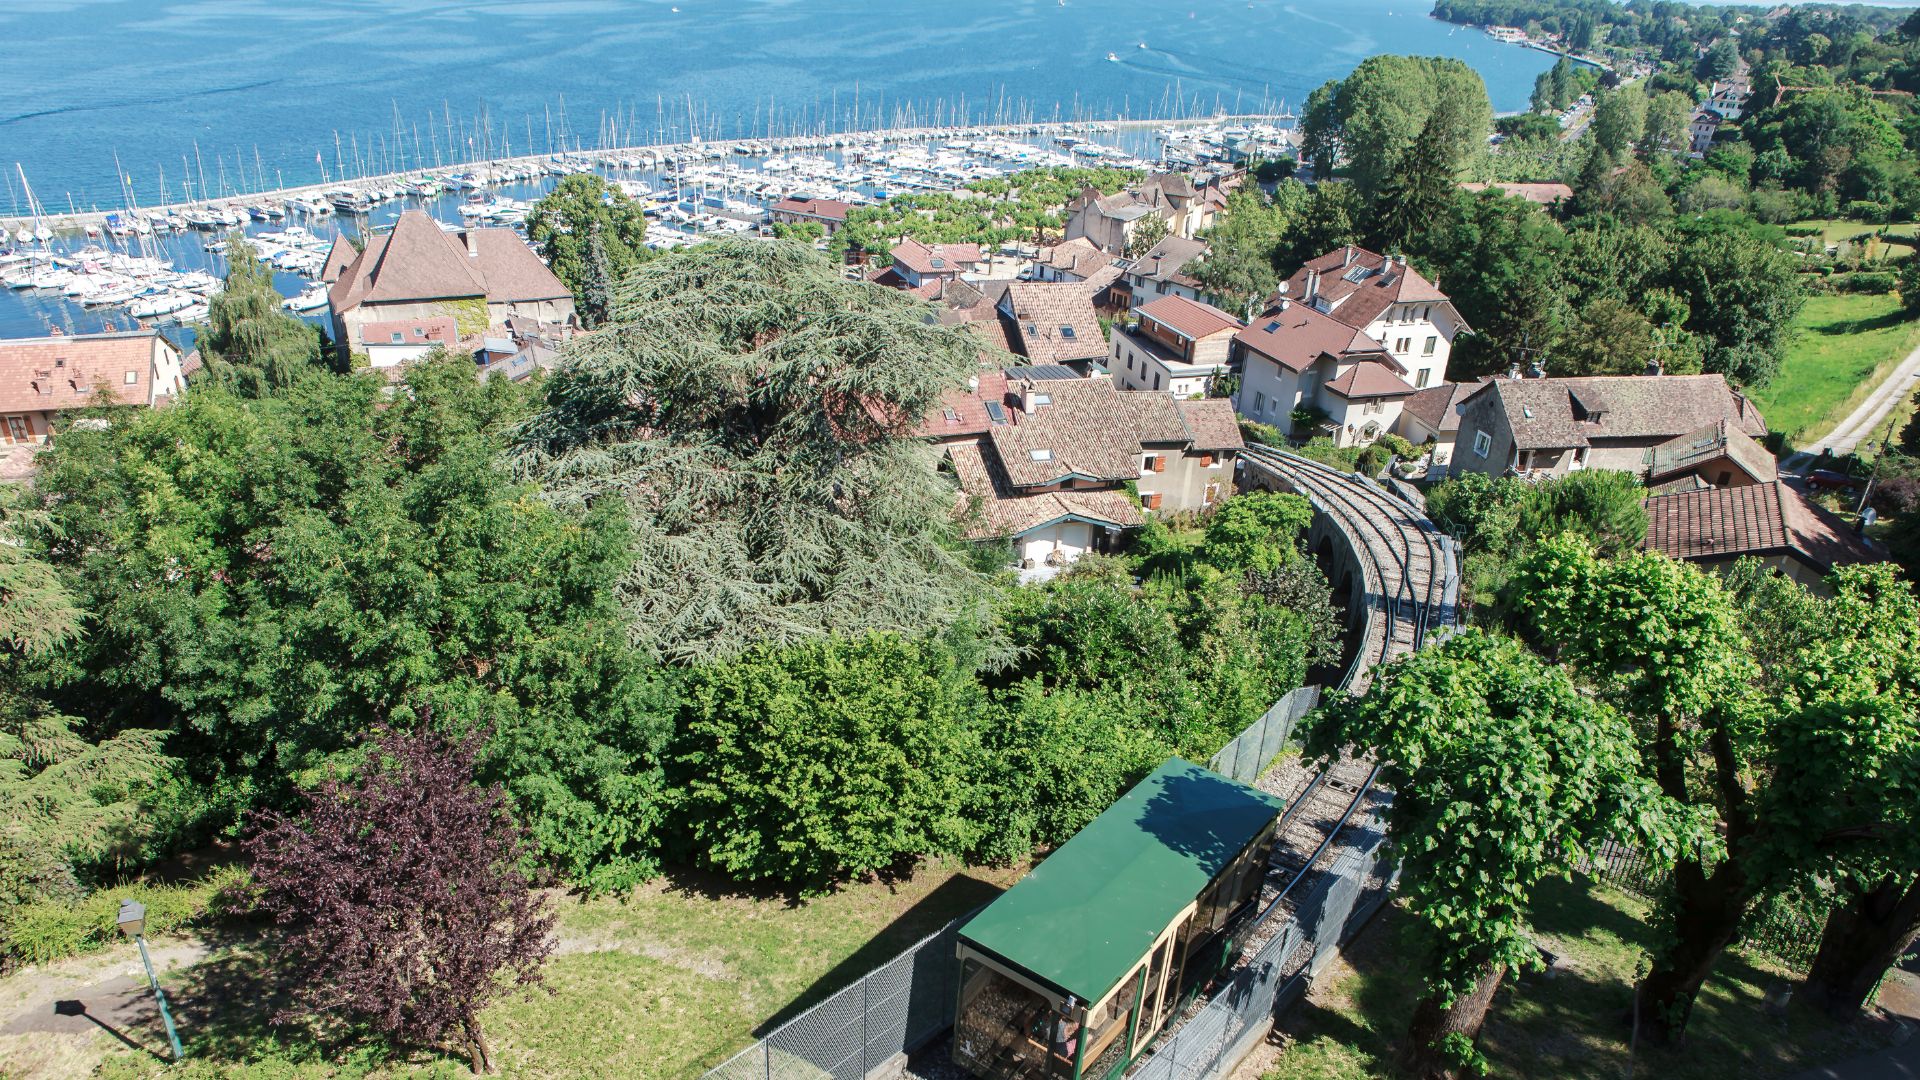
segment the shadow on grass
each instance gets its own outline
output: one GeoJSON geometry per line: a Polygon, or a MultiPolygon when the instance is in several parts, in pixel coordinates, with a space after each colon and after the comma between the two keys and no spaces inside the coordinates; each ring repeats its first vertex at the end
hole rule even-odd
{"type": "Polygon", "coordinates": [[[1910,318],[1904,310],[1897,309],[1871,318],[1846,320],[1820,324],[1808,327],[1809,331],[1818,335],[1839,337],[1859,334],[1906,325],[1910,318]]]}
{"type": "MultiPolygon", "coordinates": [[[[850,955],[816,979],[789,1002],[753,1030],[756,1037],[762,1037],[891,960],[913,944],[936,931],[955,918],[987,904],[1004,890],[1000,885],[963,874],[948,879],[890,921],[850,955]]],[[[946,971],[946,966],[921,964],[920,968],[935,966],[946,971]]],[[[924,976],[917,970],[914,977],[917,982],[924,976]]]]}

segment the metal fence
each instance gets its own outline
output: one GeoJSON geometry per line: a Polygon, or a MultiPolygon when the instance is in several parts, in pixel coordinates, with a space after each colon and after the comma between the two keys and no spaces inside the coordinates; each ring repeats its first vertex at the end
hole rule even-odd
{"type": "Polygon", "coordinates": [[[1231,1073],[1252,1047],[1270,1031],[1276,1018],[1296,1004],[1339,947],[1357,933],[1387,900],[1397,876],[1397,866],[1384,849],[1384,834],[1375,820],[1354,830],[1348,847],[1253,958],[1242,965],[1198,1012],[1133,1067],[1128,1080],[1216,1080],[1231,1073]]]}
{"type": "Polygon", "coordinates": [[[1209,760],[1208,766],[1212,771],[1250,785],[1262,775],[1291,739],[1298,721],[1318,703],[1320,690],[1316,685],[1298,688],[1281,697],[1260,719],[1251,724],[1209,760]]]}
{"type": "Polygon", "coordinates": [[[924,1044],[951,1025],[957,987],[957,932],[974,913],[967,913],[842,990],[781,1025],[758,1042],[705,1074],[708,1080],[814,1080],[859,1080],[876,1068],[924,1044]]]}
{"type": "MultiPolygon", "coordinates": [[[[1823,929],[1823,915],[1787,898],[1774,897],[1760,901],[1749,910],[1735,943],[1768,955],[1803,973],[1812,964],[1823,929]]],[[[1648,857],[1632,847],[1612,840],[1603,842],[1592,859],[1578,867],[1582,873],[1648,900],[1658,900],[1670,882],[1668,873],[1658,869],[1648,857]]]]}

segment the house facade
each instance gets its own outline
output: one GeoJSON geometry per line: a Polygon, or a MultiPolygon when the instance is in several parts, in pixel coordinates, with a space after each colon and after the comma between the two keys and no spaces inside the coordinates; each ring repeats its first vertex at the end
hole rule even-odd
{"type": "Polygon", "coordinates": [[[1725,430],[1756,440],[1766,434],[1765,423],[1757,408],[1719,375],[1646,375],[1569,378],[1490,379],[1459,404],[1460,424],[1451,470],[1484,472],[1492,475],[1551,476],[1588,468],[1614,469],[1647,476],[1658,448],[1666,447],[1667,461],[1680,456],[1674,440],[1725,422],[1725,430]]]}
{"type": "Polygon", "coordinates": [[[1387,257],[1350,244],[1311,261],[1280,285],[1274,297],[1304,303],[1349,327],[1362,332],[1397,360],[1416,391],[1445,381],[1452,344],[1459,335],[1469,329],[1445,293],[1406,263],[1405,257],[1387,257]]]}
{"type": "Polygon", "coordinates": [[[1232,355],[1242,378],[1236,405],[1241,416],[1272,426],[1293,438],[1330,437],[1340,446],[1368,445],[1397,426],[1405,402],[1419,391],[1407,381],[1407,370],[1381,343],[1308,304],[1283,300],[1235,335],[1232,355]],[[1312,411],[1316,419],[1303,425],[1295,410],[1312,411]]]}
{"type": "Polygon", "coordinates": [[[1037,281],[1073,283],[1086,281],[1116,262],[1117,257],[1102,250],[1084,237],[1078,237],[1054,246],[1040,249],[1032,264],[1032,278],[1037,281]]]}
{"type": "Polygon", "coordinates": [[[1215,307],[1179,296],[1166,296],[1135,309],[1133,324],[1114,328],[1107,367],[1122,390],[1167,390],[1176,398],[1203,397],[1211,391],[1216,379],[1230,370],[1232,338],[1244,327],[1240,321],[1215,307]]]}
{"type": "Polygon", "coordinates": [[[826,236],[831,237],[845,226],[850,204],[839,200],[810,198],[802,199],[789,197],[774,203],[769,212],[771,221],[775,223],[800,224],[818,224],[822,226],[826,236]]]}
{"type": "Polygon", "coordinates": [[[1423,389],[1405,401],[1396,432],[1417,447],[1426,447],[1429,469],[1444,470],[1448,468],[1455,450],[1460,421],[1459,405],[1486,380],[1475,383],[1456,383],[1446,382],[1423,389]]]}
{"type": "Polygon", "coordinates": [[[337,242],[322,274],[333,272],[329,292],[334,342],[346,353],[363,339],[363,327],[373,323],[428,321],[445,316],[453,319],[462,337],[504,328],[510,318],[569,326],[576,324],[575,303],[569,291],[512,230],[502,228],[466,229],[448,232],[422,210],[403,210],[391,233],[373,238],[349,260],[337,242]]]}
{"type": "Polygon", "coordinates": [[[1185,271],[1185,267],[1208,256],[1209,248],[1204,241],[1169,234],[1138,259],[1132,260],[1126,268],[1122,280],[1129,306],[1137,308],[1168,296],[1179,296],[1192,301],[1203,301],[1204,291],[1199,281],[1185,271]]]}
{"type": "Polygon", "coordinates": [[[31,474],[33,456],[47,441],[60,414],[99,404],[105,395],[119,405],[153,408],[165,407],[186,389],[181,350],[156,330],[76,335],[54,333],[42,337],[0,340],[0,478],[15,479],[31,474]]]}
{"type": "Polygon", "coordinates": [[[370,367],[377,369],[393,368],[426,355],[437,347],[453,352],[459,345],[458,329],[453,317],[442,316],[424,320],[400,320],[362,324],[357,350],[368,357],[370,367]]]}

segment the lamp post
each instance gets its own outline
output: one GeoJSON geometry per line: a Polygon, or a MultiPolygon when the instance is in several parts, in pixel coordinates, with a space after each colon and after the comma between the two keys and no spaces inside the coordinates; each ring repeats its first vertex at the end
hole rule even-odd
{"type": "Polygon", "coordinates": [[[136,942],[167,1034],[174,1061],[183,1060],[184,1052],[168,1007],[165,994],[158,981],[143,937],[145,906],[131,900],[122,899],[117,918],[117,925],[122,933],[136,942]]]}

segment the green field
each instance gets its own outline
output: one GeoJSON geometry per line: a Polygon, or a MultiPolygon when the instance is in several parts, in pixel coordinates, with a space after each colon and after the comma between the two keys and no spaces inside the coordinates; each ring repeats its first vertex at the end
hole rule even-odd
{"type": "Polygon", "coordinates": [[[1811,296],[1795,322],[1795,333],[1778,373],[1767,386],[1752,393],[1771,430],[1785,433],[1791,443],[1804,444],[1828,434],[1920,341],[1920,323],[1908,320],[1894,295],[1835,294],[1811,296]]]}
{"type": "Polygon", "coordinates": [[[1912,254],[1916,234],[1920,224],[1912,223],[1891,224],[1883,226],[1843,219],[1811,219],[1794,223],[1788,227],[1794,229],[1811,228],[1819,230],[1819,235],[1824,244],[1835,245],[1848,242],[1865,243],[1877,234],[1885,238],[1884,245],[1878,240],[1869,255],[1870,259],[1897,262],[1912,254]]]}
{"type": "MultiPolygon", "coordinates": [[[[949,920],[992,899],[1019,873],[949,866],[923,870],[907,881],[858,884],[831,896],[800,903],[781,897],[744,895],[724,883],[681,873],[623,899],[561,900],[557,948],[546,969],[546,987],[511,993],[484,1017],[495,1057],[504,1075],[523,1077],[694,1077],[753,1042],[756,1036],[878,966],[949,920]]],[[[276,1038],[260,1007],[267,996],[252,943],[233,943],[169,980],[190,1057],[183,1066],[167,1068],[151,1056],[118,1049],[98,1075],[113,1077],[180,1076],[286,1080],[327,1076],[468,1076],[460,1060],[412,1049],[391,1059],[340,1047],[319,1048],[308,1039],[276,1038]]],[[[137,1040],[164,1047],[158,1032],[135,1031],[137,1040]]],[[[101,1035],[96,1041],[102,1051],[117,1045],[101,1035]]]]}
{"type": "MultiPolygon", "coordinates": [[[[1893,1034],[1889,1027],[1839,1026],[1810,1009],[1793,1006],[1783,1018],[1769,1014],[1762,1001],[1769,985],[1794,977],[1768,959],[1743,952],[1727,955],[1707,985],[1690,1024],[1686,1048],[1669,1052],[1640,1043],[1629,1072],[1629,1024],[1636,970],[1655,935],[1644,921],[1647,904],[1619,890],[1560,882],[1543,887],[1535,914],[1536,941],[1561,959],[1557,971],[1529,975],[1502,988],[1480,1042],[1494,1077],[1617,1080],[1626,1075],[1678,1080],[1771,1080],[1879,1047],[1893,1034]]],[[[1418,980],[1408,964],[1411,924],[1397,907],[1362,935],[1323,985],[1283,1025],[1295,1040],[1266,1073],[1263,1080],[1355,1080],[1393,1076],[1394,1043],[1403,1033],[1417,996],[1418,980]]]]}

